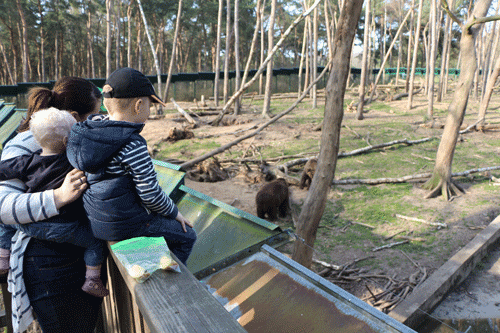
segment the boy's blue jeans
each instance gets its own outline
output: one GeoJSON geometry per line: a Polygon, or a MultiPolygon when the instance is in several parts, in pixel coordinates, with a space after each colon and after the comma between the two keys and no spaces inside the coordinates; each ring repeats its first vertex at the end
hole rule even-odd
{"type": "Polygon", "coordinates": [[[84,255],[84,261],[87,266],[97,266],[102,264],[106,255],[106,247],[105,242],[94,237],[90,228],[88,222],[42,222],[14,225],[6,225],[0,224],[0,248],[10,249],[11,245],[11,239],[14,235],[16,230],[20,230],[30,236],[38,239],[52,241],[60,243],[68,243],[85,248],[84,255]]]}
{"type": "Polygon", "coordinates": [[[177,220],[168,218],[157,214],[153,219],[142,225],[137,235],[131,237],[164,237],[165,240],[170,250],[185,266],[188,258],[196,241],[197,237],[195,230],[187,225],[186,227],[187,233],[182,229],[182,225],[177,220]]]}

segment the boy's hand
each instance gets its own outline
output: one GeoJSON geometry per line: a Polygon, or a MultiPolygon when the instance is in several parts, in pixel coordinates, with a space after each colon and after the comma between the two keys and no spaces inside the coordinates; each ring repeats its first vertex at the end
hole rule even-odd
{"type": "Polygon", "coordinates": [[[54,199],[57,210],[58,209],[74,201],[80,197],[83,192],[88,186],[84,172],[76,169],[72,169],[66,176],[62,185],[58,188],[54,190],[54,199]]]}
{"type": "Polygon", "coordinates": [[[193,226],[191,222],[184,218],[182,214],[179,211],[176,217],[176,219],[180,224],[181,222],[182,227],[185,233],[187,230],[185,226],[186,225],[191,226],[189,227],[193,228],[193,226]]]}

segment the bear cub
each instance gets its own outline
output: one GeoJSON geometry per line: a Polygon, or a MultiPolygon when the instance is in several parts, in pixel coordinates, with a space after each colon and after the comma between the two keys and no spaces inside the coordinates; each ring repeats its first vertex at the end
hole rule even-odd
{"type": "Polygon", "coordinates": [[[286,217],[289,205],[289,194],[288,185],[285,179],[280,178],[270,182],[261,188],[256,195],[257,216],[264,219],[267,213],[269,220],[273,221],[277,219],[278,212],[281,217],[286,217]]]}
{"type": "Polygon", "coordinates": [[[309,188],[315,173],[317,165],[317,159],[313,158],[312,158],[307,161],[307,162],[302,173],[301,178],[299,184],[299,188],[302,189],[305,187],[309,188]]]}

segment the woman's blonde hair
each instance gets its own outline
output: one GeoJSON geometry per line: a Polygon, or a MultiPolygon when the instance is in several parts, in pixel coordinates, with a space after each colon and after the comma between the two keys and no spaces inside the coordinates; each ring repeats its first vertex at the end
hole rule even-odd
{"type": "Polygon", "coordinates": [[[32,114],[29,124],[29,127],[36,141],[43,147],[62,150],[65,145],[65,141],[69,134],[73,125],[76,124],[76,120],[71,113],[67,111],[63,111],[53,107],[38,111],[32,114]]]}

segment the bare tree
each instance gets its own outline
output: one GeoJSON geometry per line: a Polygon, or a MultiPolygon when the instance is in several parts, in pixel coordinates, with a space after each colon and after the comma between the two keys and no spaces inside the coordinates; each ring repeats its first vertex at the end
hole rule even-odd
{"type": "MultiPolygon", "coordinates": [[[[235,90],[238,90],[241,84],[240,62],[239,45],[240,38],[239,33],[239,0],[235,0],[234,17],[234,47],[235,69],[236,74],[235,81],[235,90]]],[[[234,114],[238,116],[240,109],[240,98],[236,98],[234,106],[234,114]]],[[[253,43],[252,46],[253,48],[253,43]]]]}
{"type": "Polygon", "coordinates": [[[226,0],[226,28],[224,62],[224,70],[223,97],[224,103],[227,103],[229,92],[229,64],[230,60],[231,28],[231,0],[226,0]]]}
{"type": "MultiPolygon", "coordinates": [[[[447,16],[446,19],[444,38],[441,54],[441,62],[439,83],[438,87],[437,96],[437,102],[441,102],[441,101],[446,93],[445,88],[446,84],[445,83],[447,79],[448,70],[446,66],[450,51],[450,44],[451,40],[450,36],[451,32],[451,19],[447,16]]],[[[454,0],[451,0],[451,6],[453,7],[454,0]]]]}
{"type": "Polygon", "coordinates": [[[422,12],[423,0],[419,0],[419,8],[417,12],[418,14],[417,21],[417,25],[415,29],[415,37],[412,62],[411,71],[409,75],[408,101],[408,110],[411,110],[413,106],[413,92],[415,73],[416,69],[418,49],[419,43],[419,39],[421,20],[422,12]]]}
{"type": "Polygon", "coordinates": [[[362,8],[363,0],[345,0],[341,11],[332,51],[334,64],[331,66],[337,70],[331,72],[327,83],[325,109],[320,151],[317,168],[300,215],[298,221],[297,233],[301,240],[295,242],[292,259],[306,267],[310,267],[312,262],[312,252],[320,219],[324,211],[328,192],[334,177],[339,147],[340,132],[343,115],[343,107],[347,78],[349,74],[352,45],[362,8]]]}
{"type": "Polygon", "coordinates": [[[158,59],[157,54],[155,51],[153,43],[149,32],[149,28],[140,0],[137,0],[139,8],[144,24],[145,31],[149,42],[154,60],[155,68],[156,66],[157,78],[157,84],[158,86],[157,91],[160,96],[161,96],[162,91],[161,84],[161,71],[160,71],[158,59]]]}
{"type": "Polygon", "coordinates": [[[462,33],[460,43],[461,56],[460,67],[460,75],[453,99],[448,108],[448,114],[436,157],[436,162],[434,168],[432,177],[424,184],[424,188],[431,191],[426,197],[431,198],[442,195],[448,200],[453,196],[458,194],[463,191],[460,186],[453,182],[451,175],[451,170],[454,153],[459,133],[460,126],[463,121],[475,71],[477,67],[475,44],[477,36],[484,22],[493,19],[485,17],[492,0],[478,0],[475,4],[472,14],[464,24],[454,13],[449,10],[446,0],[441,0],[443,6],[447,11],[451,18],[461,26],[462,33]]]}
{"type": "Polygon", "coordinates": [[[129,67],[133,67],[132,60],[132,16],[134,0],[130,0],[127,10],[128,27],[128,31],[127,33],[128,37],[127,50],[127,66],[129,67]]]}
{"type": "Polygon", "coordinates": [[[219,90],[220,68],[220,61],[221,37],[223,5],[223,0],[219,0],[217,27],[216,46],[216,50],[214,55],[215,59],[215,67],[214,72],[215,70],[214,87],[214,98],[215,106],[219,106],[219,90]]]}
{"type": "Polygon", "coordinates": [[[168,100],[168,96],[170,85],[173,68],[175,60],[176,50],[177,41],[180,28],[180,24],[182,11],[182,0],[179,0],[176,21],[174,36],[174,38],[172,44],[172,49],[169,67],[168,70],[167,80],[165,85],[165,89],[164,96],[163,100],[166,101],[168,100]]]}
{"type": "Polygon", "coordinates": [[[112,71],[111,62],[111,48],[112,38],[111,19],[113,3],[113,0],[106,0],[106,12],[107,10],[106,19],[107,26],[106,35],[106,77],[109,77],[112,71]]]}
{"type": "MultiPolygon", "coordinates": [[[[273,67],[272,57],[267,64],[265,90],[265,94],[262,112],[262,116],[267,117],[269,116],[271,100],[272,89],[271,85],[272,81],[273,67]]],[[[272,54],[272,50],[274,45],[274,28],[276,12],[276,6],[277,0],[271,0],[271,12],[269,17],[268,34],[268,55],[272,54]]]]}
{"type": "MultiPolygon", "coordinates": [[[[41,0],[38,0],[38,12],[40,19],[40,57],[41,77],[41,81],[44,82],[46,81],[45,64],[45,43],[44,22],[44,17],[42,5],[41,0]]],[[[9,75],[10,73],[10,67],[9,69],[9,75]]],[[[90,16],[90,11],[89,13],[89,18],[90,16]]],[[[89,3],[90,5],[90,0],[89,3]]]]}
{"type": "Polygon", "coordinates": [[[370,14],[371,8],[370,4],[371,0],[368,0],[365,5],[364,31],[363,44],[362,66],[361,71],[361,75],[359,87],[359,100],[356,117],[359,121],[363,119],[363,112],[365,100],[365,88],[367,80],[368,64],[369,43],[370,21],[370,14]]]}
{"type": "Polygon", "coordinates": [[[16,0],[17,7],[19,15],[21,20],[22,30],[22,54],[21,52],[22,58],[22,64],[23,82],[27,82],[29,81],[28,70],[28,38],[27,25],[25,15],[20,0],[16,0]]]}
{"type": "Polygon", "coordinates": [[[436,24],[437,26],[436,17],[436,0],[431,0],[430,25],[430,38],[429,42],[430,46],[428,64],[429,62],[428,81],[428,108],[427,115],[430,120],[433,116],[434,89],[435,66],[437,43],[436,24]]]}

